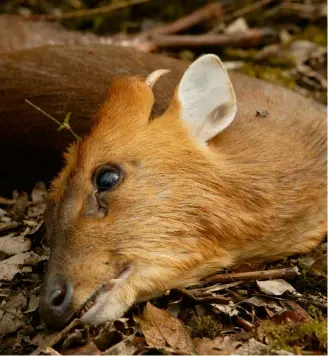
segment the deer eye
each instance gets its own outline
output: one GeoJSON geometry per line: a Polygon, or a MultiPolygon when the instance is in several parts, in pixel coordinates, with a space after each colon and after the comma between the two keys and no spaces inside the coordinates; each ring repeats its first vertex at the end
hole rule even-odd
{"type": "Polygon", "coordinates": [[[117,186],[122,180],[123,178],[123,174],[118,168],[111,166],[104,166],[102,167],[96,171],[95,175],[94,180],[97,190],[98,191],[105,191],[110,190],[117,186]]]}

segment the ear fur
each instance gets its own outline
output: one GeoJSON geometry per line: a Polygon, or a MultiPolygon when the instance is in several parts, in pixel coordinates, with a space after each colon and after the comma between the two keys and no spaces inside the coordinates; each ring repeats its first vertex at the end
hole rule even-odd
{"type": "Polygon", "coordinates": [[[236,97],[228,74],[219,58],[215,55],[211,54],[207,54],[199,58],[191,64],[184,74],[178,86],[176,94],[180,104],[180,119],[182,119],[190,130],[192,135],[196,138],[204,142],[209,141],[230,124],[234,119],[237,110],[236,97]]]}

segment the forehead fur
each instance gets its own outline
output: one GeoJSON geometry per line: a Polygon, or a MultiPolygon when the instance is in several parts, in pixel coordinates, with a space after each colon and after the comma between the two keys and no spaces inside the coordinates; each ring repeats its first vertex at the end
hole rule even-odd
{"type": "Polygon", "coordinates": [[[154,96],[150,87],[146,84],[145,79],[137,77],[122,77],[124,78],[115,79],[109,87],[106,100],[96,114],[95,124],[91,131],[91,134],[99,130],[106,130],[112,132],[123,128],[127,130],[134,130],[139,127],[144,125],[148,122],[153,103],[154,103],[154,96]]]}

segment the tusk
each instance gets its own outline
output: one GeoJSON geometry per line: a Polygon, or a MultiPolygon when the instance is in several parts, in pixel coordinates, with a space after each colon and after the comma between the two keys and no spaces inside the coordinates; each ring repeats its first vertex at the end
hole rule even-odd
{"type": "Polygon", "coordinates": [[[163,69],[159,69],[149,74],[146,79],[146,84],[151,88],[152,88],[159,78],[164,75],[170,72],[170,70],[163,69]]]}

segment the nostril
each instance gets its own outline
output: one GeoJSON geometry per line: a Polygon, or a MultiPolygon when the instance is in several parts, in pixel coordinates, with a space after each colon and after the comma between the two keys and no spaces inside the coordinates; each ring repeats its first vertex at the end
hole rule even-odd
{"type": "Polygon", "coordinates": [[[73,297],[74,291],[73,285],[69,281],[66,276],[57,274],[48,276],[43,287],[42,292],[40,296],[40,302],[39,309],[41,317],[45,321],[48,326],[56,328],[63,326],[73,315],[74,313],[73,297]]]}
{"type": "Polygon", "coordinates": [[[52,305],[57,307],[63,304],[65,300],[66,294],[66,288],[57,288],[52,294],[50,300],[51,298],[51,301],[52,305]]]}
{"type": "Polygon", "coordinates": [[[51,310],[56,313],[64,313],[70,309],[73,295],[73,289],[70,283],[67,282],[64,277],[60,276],[55,276],[49,284],[51,283],[51,286],[46,293],[44,301],[46,306],[51,310]]]}

